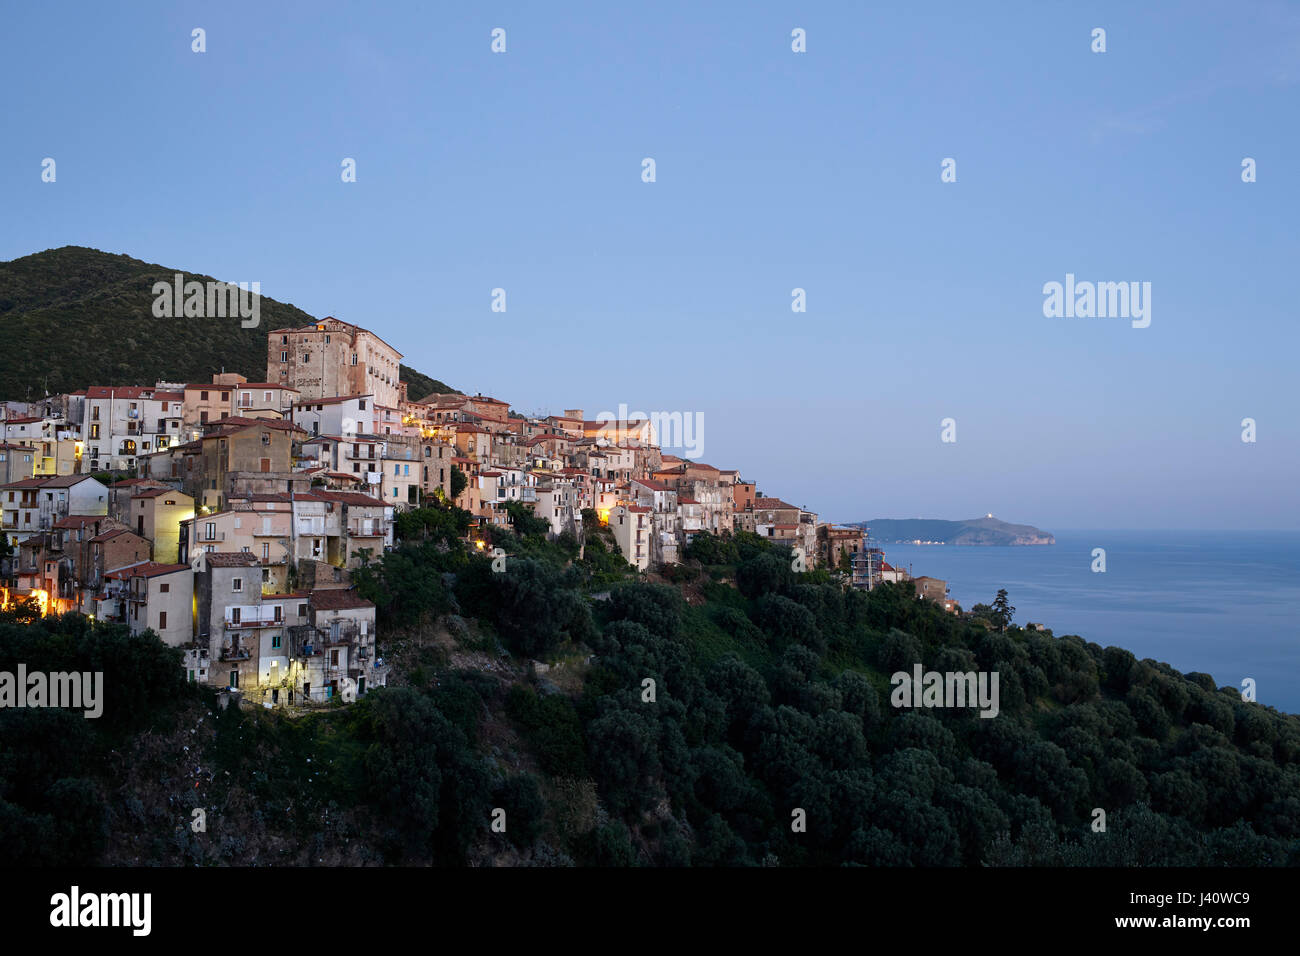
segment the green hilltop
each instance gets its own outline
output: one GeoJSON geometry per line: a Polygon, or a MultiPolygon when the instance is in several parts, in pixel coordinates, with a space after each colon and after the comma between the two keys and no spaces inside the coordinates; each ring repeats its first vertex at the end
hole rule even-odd
{"type": "MultiPolygon", "coordinates": [[[[266,334],[269,329],[310,324],[315,317],[292,305],[262,295],[259,326],[243,329],[238,319],[157,318],[152,314],[154,282],[169,282],[181,271],[187,280],[212,281],[214,277],[84,247],[66,246],[0,263],[0,319],[8,347],[0,355],[0,399],[28,400],[94,385],[152,384],[157,381],[207,381],[215,371],[238,372],[257,382],[266,375],[266,334]]],[[[403,364],[399,371],[412,399],[456,390],[403,364]]]]}

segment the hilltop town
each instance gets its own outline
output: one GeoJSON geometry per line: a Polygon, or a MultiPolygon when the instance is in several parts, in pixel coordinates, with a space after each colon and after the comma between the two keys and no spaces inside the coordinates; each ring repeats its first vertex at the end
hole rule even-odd
{"type": "MultiPolygon", "coordinates": [[[[493,527],[510,527],[520,506],[548,525],[552,535],[581,534],[585,522],[607,527],[627,563],[641,572],[678,563],[696,535],[749,532],[788,548],[798,569],[828,567],[857,589],[911,578],[868,544],[865,529],[820,523],[817,514],[767,494],[736,470],[663,453],[653,416],[624,418],[572,408],[559,415],[525,418],[496,396],[437,393],[412,399],[400,374],[402,354],[372,331],[329,317],[311,324],[268,331],[265,382],[220,372],[209,381],[87,387],[32,402],[4,402],[0,462],[6,608],[29,602],[43,615],[73,612],[154,632],[168,645],[182,649],[188,677],[272,707],[355,699],[387,681],[388,668],[378,655],[376,607],[353,586],[352,572],[393,547],[396,515],[429,503],[453,504],[471,515],[465,543],[482,551],[490,547],[493,527]]],[[[916,578],[917,593],[955,611],[943,580],[916,578]]]]}

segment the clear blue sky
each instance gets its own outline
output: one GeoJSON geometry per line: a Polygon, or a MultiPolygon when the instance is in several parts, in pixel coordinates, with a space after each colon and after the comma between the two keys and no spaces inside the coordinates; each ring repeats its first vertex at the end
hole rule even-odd
{"type": "Polygon", "coordinates": [[[236,281],[260,281],[263,294],[372,328],[405,353],[407,363],[464,390],[494,393],[526,412],[631,408],[704,413],[704,457],[828,518],[997,516],[1047,527],[1300,528],[1300,406],[1296,365],[1300,174],[1300,6],[1277,3],[950,4],[782,3],[51,3],[7,4],[0,28],[0,260],[75,243],[236,281]],[[1152,321],[1044,318],[1042,286],[1070,272],[1084,280],[1152,282],[1152,321]],[[492,28],[507,29],[507,54],[489,52],[492,28]],[[1258,443],[1241,443],[1240,420],[1257,419],[1258,443]],[[792,288],[807,289],[808,313],[790,312],[792,288]],[[507,289],[507,313],[489,311],[492,288],[507,289]],[[792,28],[807,30],[807,54],[790,52],[792,28]],[[340,182],[342,158],[357,159],[357,183],[340,182]],[[207,53],[191,53],[191,28],[207,30],[207,53]],[[957,183],[939,182],[944,157],[957,159],[957,183]],[[1107,53],[1090,51],[1092,28],[1107,29],[1107,53]],[[940,442],[942,418],[957,420],[957,443],[940,442]],[[45,156],[57,159],[57,183],[39,181],[45,156]],[[1242,183],[1240,162],[1255,157],[1259,181],[1242,183]],[[657,183],[641,182],[641,159],[656,159],[657,183]]]}

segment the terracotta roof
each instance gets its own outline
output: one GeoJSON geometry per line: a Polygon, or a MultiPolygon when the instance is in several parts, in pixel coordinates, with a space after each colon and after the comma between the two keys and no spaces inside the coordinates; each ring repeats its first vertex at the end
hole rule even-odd
{"type": "MultiPolygon", "coordinates": [[[[90,539],[90,543],[104,542],[124,534],[135,534],[127,529],[121,528],[106,531],[90,539]]],[[[141,538],[142,541],[146,539],[141,538]]]]}
{"type": "MultiPolygon", "coordinates": [[[[167,494],[184,494],[169,487],[152,487],[146,488],[132,495],[132,499],[143,498],[151,498],[167,494]]],[[[186,494],[185,497],[190,497],[186,494]]]]}
{"type": "Polygon", "coordinates": [[[162,564],[151,561],[146,561],[116,569],[108,572],[105,577],[121,578],[134,577],[153,577],[190,570],[189,565],[185,564],[162,564]]]}
{"type": "Polygon", "coordinates": [[[45,480],[45,487],[70,487],[87,480],[98,481],[89,475],[83,474],[70,475],[50,477],[45,480]]]}
{"type": "Polygon", "coordinates": [[[88,524],[108,520],[107,515],[70,515],[54,523],[52,529],[70,529],[83,528],[88,524]]]}
{"type": "Polygon", "coordinates": [[[317,498],[353,506],[378,507],[388,507],[382,500],[356,492],[328,491],[317,491],[309,493],[317,498]]]}
{"type": "MultiPolygon", "coordinates": [[[[260,427],[286,431],[306,431],[302,427],[294,423],[280,419],[272,419],[250,418],[238,416],[228,416],[206,424],[213,428],[225,432],[236,430],[242,430],[249,427],[260,427]]],[[[210,437],[214,432],[205,433],[204,437],[210,437]]]]}
{"type": "Polygon", "coordinates": [[[105,398],[134,399],[146,398],[154,392],[154,387],[134,386],[91,386],[86,389],[86,398],[91,399],[105,398]]]}
{"type": "Polygon", "coordinates": [[[374,603],[358,595],[354,588],[317,589],[310,592],[309,603],[313,609],[322,610],[338,610],[358,608],[374,608],[374,603]]]}
{"type": "Polygon", "coordinates": [[[90,475],[76,474],[75,475],[44,477],[36,477],[28,478],[0,486],[7,489],[49,488],[63,488],[70,487],[87,480],[95,480],[90,475]]]}
{"type": "Polygon", "coordinates": [[[208,565],[212,567],[251,567],[258,565],[258,558],[250,552],[219,552],[204,552],[203,556],[208,565]]]}
{"type": "Polygon", "coordinates": [[[762,510],[802,510],[794,506],[789,504],[778,498],[762,497],[756,497],[753,502],[753,508],[755,511],[762,510]]]}

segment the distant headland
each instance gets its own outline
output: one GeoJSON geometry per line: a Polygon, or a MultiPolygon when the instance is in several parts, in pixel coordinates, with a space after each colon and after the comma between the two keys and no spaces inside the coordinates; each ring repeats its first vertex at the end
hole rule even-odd
{"type": "Polygon", "coordinates": [[[1054,545],[1054,535],[1029,525],[1008,523],[995,518],[991,515],[969,520],[913,519],[874,519],[853,524],[869,529],[871,542],[878,544],[935,544],[984,546],[1054,545]]]}

